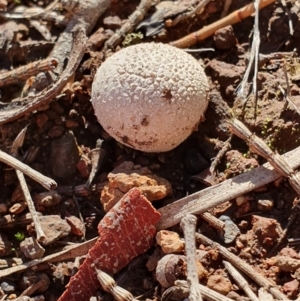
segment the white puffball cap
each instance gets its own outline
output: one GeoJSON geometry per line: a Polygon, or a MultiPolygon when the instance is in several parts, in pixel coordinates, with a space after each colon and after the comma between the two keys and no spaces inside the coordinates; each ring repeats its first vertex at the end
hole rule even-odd
{"type": "Polygon", "coordinates": [[[198,125],[207,107],[208,102],[207,98],[208,82],[202,67],[197,60],[184,51],[166,44],[156,43],[143,43],[125,48],[117,52],[107,59],[98,69],[92,85],[92,95],[91,99],[98,121],[108,133],[118,141],[132,148],[147,152],[163,152],[173,149],[186,139],[198,125]]]}

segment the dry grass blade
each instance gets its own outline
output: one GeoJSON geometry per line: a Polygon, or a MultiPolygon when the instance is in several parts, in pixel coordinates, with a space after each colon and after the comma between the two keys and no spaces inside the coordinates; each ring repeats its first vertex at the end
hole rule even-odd
{"type": "Polygon", "coordinates": [[[251,50],[250,55],[250,57],[247,68],[241,83],[240,84],[237,89],[237,93],[238,97],[244,98],[244,102],[246,102],[248,98],[249,89],[248,88],[249,85],[248,82],[251,70],[252,70],[253,63],[254,61],[254,65],[253,88],[253,94],[255,98],[255,104],[257,100],[257,77],[258,73],[259,53],[260,40],[259,23],[259,12],[260,4],[261,0],[255,0],[254,5],[255,11],[254,32],[251,50]]]}
{"type": "Polygon", "coordinates": [[[117,285],[114,279],[106,273],[99,269],[96,269],[97,277],[103,289],[107,292],[112,294],[115,300],[120,301],[137,301],[130,292],[129,292],[117,285]]]}
{"type": "Polygon", "coordinates": [[[240,288],[242,288],[250,299],[250,300],[255,301],[260,301],[251,289],[248,283],[244,278],[229,262],[225,261],[223,261],[224,266],[233,278],[240,288]]]}
{"type": "MultiPolygon", "coordinates": [[[[161,217],[157,227],[159,229],[165,229],[178,224],[185,215],[189,213],[194,214],[202,213],[210,209],[227,201],[233,200],[236,197],[251,191],[275,180],[282,176],[282,175],[275,170],[269,163],[264,164],[264,165],[216,185],[190,195],[172,203],[160,209],[161,217]]],[[[300,166],[300,146],[292,151],[281,156],[290,164],[291,168],[296,168],[300,166]]]]}
{"type": "MultiPolygon", "coordinates": [[[[198,31],[192,33],[178,40],[171,42],[170,44],[176,47],[181,48],[187,48],[209,37],[215,33],[219,29],[225,27],[229,25],[235,24],[252,15],[255,11],[254,4],[252,3],[247,5],[240,9],[230,14],[224,18],[212,24],[205,27],[198,31]]],[[[259,10],[276,1],[274,0],[261,0],[259,10]]]]}
{"type": "Polygon", "coordinates": [[[249,130],[243,123],[239,121],[235,118],[232,122],[232,132],[239,137],[244,140],[248,143],[251,150],[268,160],[271,165],[283,176],[287,177],[291,185],[298,195],[300,195],[300,175],[293,170],[293,169],[285,159],[277,153],[273,152],[264,141],[249,131],[249,130]]]}
{"type": "Polygon", "coordinates": [[[53,58],[47,58],[47,59],[39,61],[33,62],[25,66],[23,66],[13,70],[0,73],[0,87],[3,86],[20,82],[27,79],[31,76],[38,74],[40,72],[53,70],[56,66],[57,64],[57,60],[53,58]]]}

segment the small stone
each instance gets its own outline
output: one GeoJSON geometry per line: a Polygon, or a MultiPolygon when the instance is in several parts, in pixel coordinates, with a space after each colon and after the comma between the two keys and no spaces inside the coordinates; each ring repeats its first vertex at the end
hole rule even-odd
{"type": "Polygon", "coordinates": [[[273,264],[278,266],[282,272],[294,272],[298,269],[300,268],[300,260],[283,256],[275,256],[277,257],[270,258],[271,261],[271,259],[273,260],[273,264]]]}
{"type": "Polygon", "coordinates": [[[46,215],[48,216],[44,216],[40,217],[40,220],[41,226],[45,234],[46,238],[43,242],[43,245],[48,245],[52,243],[57,240],[70,234],[71,230],[71,228],[67,221],[62,219],[57,215],[46,215]]]}
{"type": "Polygon", "coordinates": [[[79,149],[74,135],[70,130],[61,137],[52,141],[51,143],[50,164],[51,169],[54,176],[64,179],[70,177],[75,174],[76,170],[76,165],[78,162],[80,157],[79,153],[79,149]]]}
{"type": "Polygon", "coordinates": [[[61,125],[55,125],[53,126],[49,129],[48,134],[50,138],[57,138],[62,136],[65,131],[65,128],[61,125]]]}
{"type": "Polygon", "coordinates": [[[20,244],[20,248],[23,253],[25,256],[26,257],[32,259],[38,259],[42,258],[45,252],[45,249],[39,244],[35,238],[31,237],[24,239],[20,244]]]}
{"type": "Polygon", "coordinates": [[[299,285],[299,281],[296,279],[293,280],[289,282],[284,283],[283,287],[282,288],[283,292],[288,296],[286,297],[292,298],[296,297],[298,292],[299,285]]]}
{"type": "Polygon", "coordinates": [[[236,199],[236,202],[237,206],[240,206],[254,199],[251,195],[247,194],[243,194],[245,195],[238,196],[236,199]]]}
{"type": "Polygon", "coordinates": [[[252,216],[253,232],[254,232],[261,244],[271,245],[275,244],[277,240],[282,232],[281,226],[280,225],[277,220],[269,218],[262,217],[260,216],[254,215],[252,216]]]}
{"type": "Polygon", "coordinates": [[[207,287],[223,295],[227,295],[232,289],[232,285],[228,278],[226,278],[220,275],[210,275],[207,282],[207,287]]]}
{"type": "Polygon", "coordinates": [[[4,214],[7,213],[8,209],[7,205],[3,203],[1,203],[0,206],[0,214],[4,214]]]}
{"type": "Polygon", "coordinates": [[[157,176],[152,174],[148,168],[135,165],[133,162],[124,162],[108,174],[108,184],[104,186],[104,187],[101,193],[101,202],[106,212],[116,204],[123,196],[126,193],[133,187],[138,187],[141,192],[146,196],[149,201],[160,200],[167,196],[172,194],[172,187],[170,183],[166,180],[157,176]]]}
{"type": "Polygon", "coordinates": [[[289,257],[291,258],[300,259],[300,255],[295,250],[291,248],[286,247],[284,248],[280,251],[280,255],[283,256],[289,257]]]}
{"type": "Polygon", "coordinates": [[[82,178],[87,179],[89,176],[91,168],[91,161],[86,155],[82,155],[77,164],[76,167],[80,174],[82,178]]]}
{"type": "Polygon", "coordinates": [[[274,201],[271,199],[260,199],[259,201],[258,199],[257,206],[258,210],[266,212],[264,211],[271,211],[269,210],[273,209],[274,205],[274,201]]]}
{"type": "Polygon", "coordinates": [[[251,210],[251,206],[249,202],[247,202],[243,204],[238,207],[237,208],[234,213],[235,217],[239,217],[245,215],[247,213],[251,210]]]}
{"type": "Polygon", "coordinates": [[[106,39],[107,38],[103,27],[100,27],[97,31],[90,36],[87,42],[87,44],[86,48],[91,51],[94,51],[100,48],[101,48],[104,43],[106,39]]]}
{"type": "Polygon", "coordinates": [[[43,207],[49,207],[57,205],[61,202],[62,198],[60,194],[59,195],[57,191],[49,191],[37,194],[36,193],[33,197],[33,200],[37,206],[38,207],[42,206],[43,207]]]}
{"type": "Polygon", "coordinates": [[[162,249],[165,254],[176,253],[181,253],[184,249],[185,245],[184,243],[176,232],[166,230],[162,230],[157,233],[156,237],[156,241],[158,245],[160,245],[162,249]]]}
{"type": "Polygon", "coordinates": [[[117,16],[109,16],[103,19],[103,24],[108,28],[112,29],[116,29],[120,28],[122,23],[121,19],[117,16]]]}
{"type": "Polygon", "coordinates": [[[2,282],[1,281],[0,287],[3,291],[5,294],[9,294],[15,292],[16,290],[16,285],[13,281],[7,280],[2,282]]]}
{"type": "Polygon", "coordinates": [[[160,248],[156,248],[153,254],[151,255],[146,264],[148,271],[153,272],[156,268],[158,262],[163,255],[164,255],[161,249],[160,248]]]}
{"type": "Polygon", "coordinates": [[[224,234],[224,242],[227,244],[232,243],[240,233],[240,230],[236,225],[230,218],[229,216],[221,215],[219,219],[225,223],[224,234]]]}
{"type": "Polygon", "coordinates": [[[23,212],[27,207],[27,203],[25,202],[19,202],[14,204],[12,204],[14,205],[9,208],[9,213],[14,214],[19,214],[23,212]]]}
{"type": "Polygon", "coordinates": [[[230,25],[216,31],[213,38],[214,40],[214,42],[217,48],[222,50],[226,50],[230,49],[236,45],[237,41],[233,29],[231,25],[230,25]]]}
{"type": "Polygon", "coordinates": [[[42,113],[43,114],[36,114],[35,119],[36,124],[38,128],[44,128],[47,123],[49,119],[49,118],[46,114],[42,113]]]}
{"type": "Polygon", "coordinates": [[[78,236],[85,236],[86,230],[85,225],[80,219],[75,216],[68,216],[70,217],[66,217],[66,220],[69,225],[70,225],[71,229],[71,233],[78,236]]]}

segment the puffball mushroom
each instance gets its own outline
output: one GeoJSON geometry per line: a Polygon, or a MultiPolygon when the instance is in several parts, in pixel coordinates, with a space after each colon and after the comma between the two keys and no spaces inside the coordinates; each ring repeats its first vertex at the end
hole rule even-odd
{"type": "Polygon", "coordinates": [[[92,85],[92,95],[91,100],[99,122],[107,132],[119,142],[135,149],[147,152],[165,152],[173,149],[186,139],[197,127],[207,107],[208,102],[207,97],[208,82],[202,67],[197,60],[184,51],[169,45],[158,43],[143,43],[125,48],[117,52],[107,59],[98,69],[92,85]]]}

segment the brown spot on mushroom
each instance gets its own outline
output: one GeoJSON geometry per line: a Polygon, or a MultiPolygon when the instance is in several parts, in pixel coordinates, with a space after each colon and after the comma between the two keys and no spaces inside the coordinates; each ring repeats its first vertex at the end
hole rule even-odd
{"type": "Polygon", "coordinates": [[[144,115],[146,116],[143,116],[141,123],[142,126],[148,126],[149,124],[149,115],[144,115]]]}
{"type": "Polygon", "coordinates": [[[172,94],[170,89],[165,89],[163,92],[162,98],[163,98],[170,101],[172,98],[172,94]]]}

